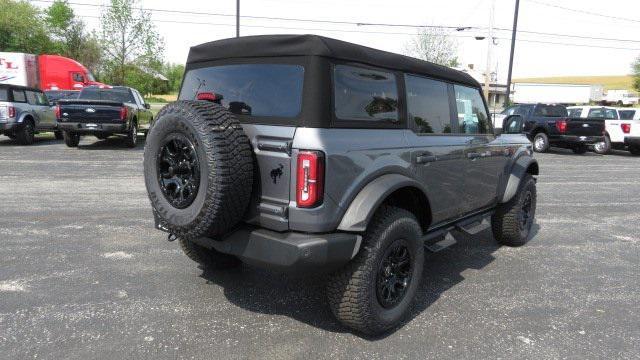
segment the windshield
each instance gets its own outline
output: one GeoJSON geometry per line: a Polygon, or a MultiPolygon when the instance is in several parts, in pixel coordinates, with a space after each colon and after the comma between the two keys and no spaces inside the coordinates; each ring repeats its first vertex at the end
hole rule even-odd
{"type": "Polygon", "coordinates": [[[89,87],[83,89],[79,95],[78,99],[94,100],[105,100],[119,102],[136,103],[131,93],[128,89],[124,88],[120,89],[103,89],[95,87],[89,87]]]}
{"type": "Polygon", "coordinates": [[[242,64],[240,65],[225,65],[189,70],[185,76],[179,98],[183,100],[194,100],[198,93],[209,92],[222,97],[221,104],[234,114],[268,117],[281,117],[288,118],[295,117],[300,113],[302,104],[302,92],[304,73],[304,69],[301,65],[279,64],[242,64]]]}

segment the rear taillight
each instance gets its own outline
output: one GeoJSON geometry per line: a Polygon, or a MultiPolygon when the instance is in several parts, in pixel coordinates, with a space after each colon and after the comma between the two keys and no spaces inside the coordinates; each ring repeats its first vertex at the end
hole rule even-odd
{"type": "Polygon", "coordinates": [[[61,117],[61,110],[59,105],[56,105],[54,108],[54,112],[56,119],[60,119],[61,117]]]}
{"type": "Polygon", "coordinates": [[[622,128],[623,133],[628,134],[631,132],[631,124],[626,123],[622,123],[621,126],[621,130],[622,128]]]}
{"type": "Polygon", "coordinates": [[[557,129],[560,133],[565,133],[567,129],[567,120],[563,119],[562,119],[555,121],[555,125],[557,129]]]}
{"type": "Polygon", "coordinates": [[[308,208],[320,205],[323,199],[324,167],[324,157],[321,151],[299,151],[297,158],[297,170],[296,193],[296,201],[298,207],[308,208]]]}
{"type": "Polygon", "coordinates": [[[11,106],[8,106],[7,109],[8,118],[14,118],[16,116],[16,112],[15,107],[11,106]]]}
{"type": "Polygon", "coordinates": [[[127,107],[123,106],[120,110],[120,120],[124,121],[125,120],[126,120],[128,113],[128,111],[127,107]]]}

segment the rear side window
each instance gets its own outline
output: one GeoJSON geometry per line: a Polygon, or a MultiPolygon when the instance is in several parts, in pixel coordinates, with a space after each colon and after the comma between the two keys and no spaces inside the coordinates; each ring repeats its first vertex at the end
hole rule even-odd
{"type": "Polygon", "coordinates": [[[454,85],[458,123],[458,132],[466,134],[480,134],[491,133],[491,128],[489,124],[489,120],[486,109],[479,90],[478,89],[459,85],[454,85]]]}
{"type": "Polygon", "coordinates": [[[446,83],[440,81],[409,75],[405,77],[407,105],[409,122],[413,125],[417,133],[451,133],[451,118],[448,92],[446,83]]]}
{"type": "Polygon", "coordinates": [[[32,105],[38,105],[38,102],[35,93],[32,91],[28,91],[24,92],[26,93],[27,102],[32,105]]]}
{"type": "Polygon", "coordinates": [[[16,102],[26,102],[25,92],[22,90],[12,90],[13,97],[13,101],[16,102]]]}
{"type": "Polygon", "coordinates": [[[534,116],[551,117],[563,117],[568,116],[567,110],[564,106],[560,105],[539,105],[535,107],[534,116]]]}
{"type": "Polygon", "coordinates": [[[334,92],[335,114],[338,119],[343,120],[370,121],[383,122],[387,121],[394,122],[399,121],[398,95],[396,76],[392,73],[352,66],[336,65],[334,71],[334,92]]]}
{"type": "Polygon", "coordinates": [[[603,118],[605,117],[604,110],[603,108],[592,108],[594,109],[590,109],[588,114],[588,118],[603,118]]]}
{"type": "Polygon", "coordinates": [[[568,109],[568,113],[569,117],[573,117],[577,118],[581,117],[582,109],[580,108],[575,108],[573,109],[568,109]]]}
{"type": "Polygon", "coordinates": [[[615,109],[605,109],[605,119],[613,119],[617,120],[618,119],[618,115],[615,109]]]}
{"type": "Polygon", "coordinates": [[[6,89],[0,89],[0,101],[8,101],[8,90],[6,89]]]}
{"type": "Polygon", "coordinates": [[[180,94],[180,100],[195,100],[198,93],[210,92],[222,97],[221,104],[231,112],[236,114],[263,117],[269,117],[292,118],[298,116],[301,111],[304,76],[304,67],[299,65],[283,64],[241,64],[237,65],[225,65],[189,70],[185,76],[180,94]]]}
{"type": "MultiPolygon", "coordinates": [[[[634,116],[636,111],[634,110],[619,110],[619,113],[620,119],[625,120],[632,120],[634,116]]],[[[0,95],[1,97],[1,92],[0,95]]]]}

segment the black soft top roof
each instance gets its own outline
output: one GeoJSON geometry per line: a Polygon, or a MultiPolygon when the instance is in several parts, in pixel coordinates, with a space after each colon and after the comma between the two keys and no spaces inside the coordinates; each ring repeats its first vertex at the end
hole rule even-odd
{"type": "Polygon", "coordinates": [[[299,56],[317,56],[367,64],[373,66],[404,71],[429,76],[476,87],[480,87],[479,83],[468,74],[443,66],[414,58],[317,35],[260,35],[226,39],[206,43],[191,47],[187,60],[187,64],[235,58],[268,57],[299,56]]]}

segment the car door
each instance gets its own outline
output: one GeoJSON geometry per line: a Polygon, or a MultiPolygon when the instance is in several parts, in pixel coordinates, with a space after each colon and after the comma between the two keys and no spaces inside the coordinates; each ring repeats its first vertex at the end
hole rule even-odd
{"type": "Polygon", "coordinates": [[[53,125],[47,122],[46,112],[44,111],[44,107],[39,104],[36,96],[36,92],[32,90],[25,90],[25,94],[26,100],[29,105],[29,110],[35,119],[35,123],[36,129],[45,129],[49,128],[53,125]]]}
{"type": "Polygon", "coordinates": [[[456,84],[453,86],[455,95],[457,124],[454,128],[458,135],[463,141],[465,146],[464,156],[465,160],[464,166],[460,168],[460,175],[464,177],[465,182],[461,190],[465,198],[464,209],[466,213],[474,212],[495,205],[499,182],[507,162],[508,146],[493,133],[485,103],[479,89],[456,84]]]}
{"type": "Polygon", "coordinates": [[[150,122],[151,118],[151,112],[147,109],[146,108],[144,100],[140,93],[136,90],[132,90],[137,103],[139,124],[147,124],[150,122]]]}
{"type": "Polygon", "coordinates": [[[405,75],[405,82],[408,122],[407,141],[412,150],[411,158],[414,164],[417,177],[426,187],[432,210],[432,221],[433,225],[457,218],[463,214],[465,199],[464,194],[465,180],[461,172],[467,162],[464,156],[465,146],[465,137],[453,134],[452,128],[455,111],[450,100],[452,85],[442,81],[414,75],[405,75]]]}
{"type": "Polygon", "coordinates": [[[36,91],[35,94],[38,105],[41,110],[40,116],[43,123],[45,123],[48,128],[55,128],[57,125],[57,120],[55,116],[54,106],[50,104],[45,94],[40,91],[36,91]]]}

